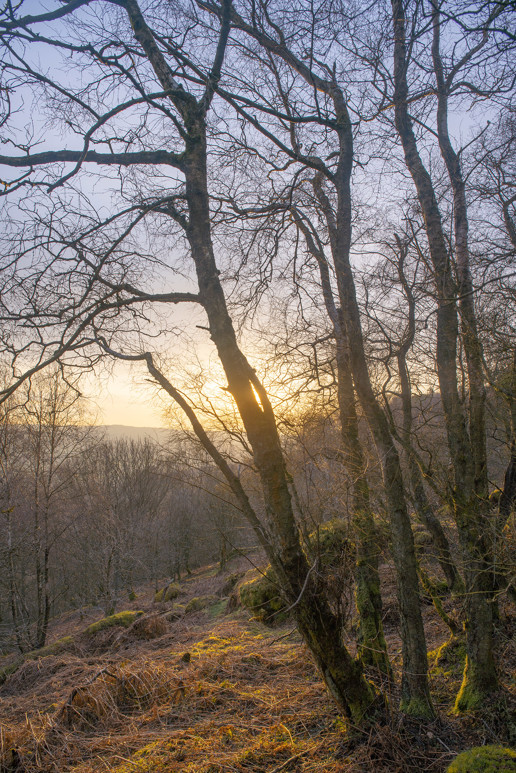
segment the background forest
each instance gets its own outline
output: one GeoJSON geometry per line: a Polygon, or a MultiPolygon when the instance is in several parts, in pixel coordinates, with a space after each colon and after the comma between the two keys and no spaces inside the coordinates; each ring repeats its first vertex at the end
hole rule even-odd
{"type": "Polygon", "coordinates": [[[56,373],[36,379],[24,401],[3,413],[1,456],[2,482],[1,613],[1,648],[8,653],[14,646],[24,653],[45,646],[50,618],[72,609],[93,605],[109,616],[135,595],[134,588],[150,581],[157,591],[159,581],[168,576],[178,581],[198,566],[216,561],[222,571],[231,555],[252,546],[252,538],[244,524],[237,522],[235,509],[224,498],[213,467],[183,436],[163,430],[157,433],[163,443],[141,431],[139,439],[126,439],[122,428],[106,429],[85,425],[84,399],[56,373]]]}
{"type": "Polygon", "coordinates": [[[3,236],[0,241],[2,280],[2,602],[3,630],[22,650],[44,645],[50,615],[71,605],[100,604],[107,614],[136,583],[175,575],[236,550],[259,549],[334,702],[352,724],[363,727],[386,718],[385,681],[393,677],[391,653],[384,634],[380,566],[387,556],[396,582],[402,662],[397,678],[401,711],[418,719],[434,719],[421,599],[429,599],[453,635],[464,636],[467,656],[454,711],[475,711],[499,694],[512,701],[500,673],[497,633],[500,620],[515,613],[514,513],[516,498],[515,202],[514,3],[413,0],[385,3],[200,0],[196,2],[72,0],[63,3],[6,5],[0,18],[2,45],[3,236]],[[80,378],[118,360],[134,364],[164,401],[171,434],[168,444],[110,442],[81,420],[80,378]],[[344,540],[353,571],[336,576],[324,559],[323,524],[331,522],[344,540]],[[354,642],[341,599],[354,585],[354,642]]]}

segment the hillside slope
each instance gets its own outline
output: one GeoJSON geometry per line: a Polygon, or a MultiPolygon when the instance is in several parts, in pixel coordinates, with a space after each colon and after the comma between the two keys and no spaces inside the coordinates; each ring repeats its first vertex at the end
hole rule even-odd
{"type": "MultiPolygon", "coordinates": [[[[456,752],[475,744],[504,741],[503,714],[488,714],[480,721],[447,716],[462,667],[460,660],[434,669],[434,693],[441,702],[441,716],[429,726],[407,720],[393,710],[389,723],[365,733],[349,730],[331,702],[292,624],[273,628],[255,620],[242,608],[227,610],[228,575],[215,575],[215,568],[207,568],[183,583],[178,598],[166,603],[154,603],[154,589],[142,589],[126,609],[143,613],[124,620],[128,627],[117,625],[86,634],[87,625],[102,615],[92,610],[72,613],[53,623],[52,638],[64,642],[44,657],[26,658],[0,687],[1,773],[91,773],[104,770],[116,773],[244,773],[248,771],[323,773],[443,771],[456,752]]],[[[430,644],[436,647],[448,638],[442,624],[429,606],[426,611],[430,644]]],[[[386,603],[386,626],[392,652],[397,644],[397,611],[386,603]]],[[[505,664],[509,670],[515,658],[514,644],[506,644],[505,664]]],[[[391,706],[398,705],[395,691],[391,690],[391,706]]]]}

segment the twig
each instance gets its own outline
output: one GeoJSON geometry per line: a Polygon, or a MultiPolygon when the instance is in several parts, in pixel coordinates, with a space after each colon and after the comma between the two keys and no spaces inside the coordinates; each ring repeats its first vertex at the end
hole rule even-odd
{"type": "Polygon", "coordinates": [[[305,591],[310,575],[317,565],[318,560],[317,557],[313,564],[308,571],[304,581],[303,586],[299,595],[295,602],[288,607],[284,610],[280,610],[281,614],[285,614],[290,611],[296,606],[297,606],[301,599],[305,591]]]}
{"type": "Polygon", "coordinates": [[[287,638],[292,635],[292,634],[297,633],[297,627],[293,628],[293,629],[277,638],[274,639],[269,642],[268,641],[268,646],[272,646],[274,644],[287,638]]]}
{"type": "Polygon", "coordinates": [[[285,768],[289,763],[307,754],[309,750],[305,750],[300,752],[286,760],[280,765],[272,769],[269,773],[277,773],[281,770],[285,768]]]}

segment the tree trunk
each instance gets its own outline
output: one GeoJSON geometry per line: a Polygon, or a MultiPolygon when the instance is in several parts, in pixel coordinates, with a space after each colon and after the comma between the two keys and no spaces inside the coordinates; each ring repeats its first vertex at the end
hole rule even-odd
{"type": "MultiPolygon", "coordinates": [[[[388,675],[392,675],[382,623],[382,604],[378,566],[379,553],[375,522],[371,507],[364,455],[360,440],[350,359],[350,347],[343,317],[336,307],[330,279],[329,269],[323,249],[316,242],[316,238],[294,208],[293,212],[298,227],[304,235],[308,249],[318,264],[321,280],[321,287],[327,313],[332,324],[336,345],[339,414],[341,426],[342,452],[346,469],[353,482],[353,528],[357,554],[355,581],[356,591],[355,595],[358,614],[358,652],[364,665],[376,667],[388,675]]],[[[320,193],[321,177],[317,174],[314,183],[315,194],[320,193]]],[[[332,241],[335,242],[335,232],[332,228],[332,241]]]]}
{"type": "Polygon", "coordinates": [[[340,108],[343,137],[339,165],[335,180],[338,196],[336,219],[321,186],[316,192],[333,238],[332,250],[342,314],[349,346],[351,369],[357,394],[377,447],[382,466],[384,485],[388,502],[401,621],[403,664],[401,708],[407,713],[423,717],[433,716],[427,673],[428,669],[425,637],[419,598],[417,564],[409,514],[407,508],[400,461],[386,417],[375,397],[369,376],[355,286],[349,258],[351,239],[351,202],[350,179],[352,155],[352,137],[349,119],[343,101],[336,100],[336,108],[340,108]]]}
{"type": "Polygon", "coordinates": [[[189,107],[185,120],[188,130],[185,157],[186,194],[189,213],[187,233],[198,278],[199,293],[208,318],[210,332],[228,381],[228,388],[235,400],[253,451],[254,459],[261,480],[269,529],[276,540],[266,546],[269,557],[300,630],[316,661],[330,692],[341,710],[356,723],[360,723],[372,706],[375,696],[370,684],[364,679],[361,664],[353,659],[343,644],[339,622],[333,613],[318,581],[303,552],[294,516],[283,457],[273,411],[265,391],[238,345],[232,323],[229,316],[213,253],[210,226],[210,213],[206,169],[206,144],[204,116],[199,107],[189,107]]]}
{"type": "Polygon", "coordinates": [[[441,524],[435,513],[426,493],[420,468],[412,452],[412,397],[408,370],[406,362],[406,355],[413,342],[415,333],[415,301],[403,275],[403,268],[400,264],[399,270],[409,307],[409,321],[407,334],[398,352],[397,358],[401,392],[403,421],[402,426],[402,435],[406,450],[406,459],[408,467],[416,515],[420,521],[427,529],[431,535],[439,563],[446,578],[449,588],[455,593],[463,592],[464,588],[462,579],[452,558],[448,541],[441,524]]]}
{"type": "Polygon", "coordinates": [[[398,597],[400,607],[402,638],[403,665],[402,688],[402,709],[407,713],[419,716],[431,716],[433,712],[428,685],[426,645],[418,591],[419,585],[413,536],[406,501],[399,456],[385,416],[374,395],[367,368],[358,308],[350,266],[341,266],[340,276],[343,306],[351,348],[351,358],[356,389],[364,412],[374,437],[382,464],[385,488],[390,516],[394,560],[396,569],[398,597]]]}
{"type": "Polygon", "coordinates": [[[359,618],[358,652],[364,664],[378,668],[390,676],[392,672],[388,657],[382,622],[382,604],[378,566],[379,553],[377,531],[371,507],[369,488],[365,474],[366,465],[358,433],[358,422],[355,405],[355,397],[350,365],[349,348],[344,331],[344,326],[342,318],[337,328],[337,349],[338,393],[343,447],[346,465],[353,480],[353,529],[357,546],[356,587],[356,602],[359,618]]]}
{"type": "MultiPolygon", "coordinates": [[[[454,507],[464,563],[467,622],[467,662],[463,685],[457,701],[459,711],[477,705],[498,686],[492,651],[492,596],[489,592],[491,559],[482,532],[481,509],[478,497],[485,492],[485,469],[483,452],[479,444],[485,443],[484,430],[481,418],[483,408],[475,362],[479,352],[471,340],[475,330],[470,315],[474,313],[472,305],[467,305],[465,315],[471,370],[469,376],[472,412],[470,416],[470,434],[459,395],[457,376],[457,345],[458,337],[457,294],[437,200],[430,176],[420,158],[408,110],[407,61],[403,0],[392,0],[394,39],[395,123],[403,148],[407,167],[413,179],[423,214],[435,278],[437,302],[437,364],[441,398],[445,417],[449,451],[454,473],[454,507]]],[[[466,220],[459,225],[458,237],[463,265],[458,271],[460,290],[466,291],[468,273],[465,237],[466,220]]],[[[443,107],[442,102],[437,113],[441,130],[440,143],[443,147],[443,107]]],[[[459,220],[465,218],[465,201],[458,195],[459,220]]],[[[448,152],[448,164],[452,160],[448,152]]]]}

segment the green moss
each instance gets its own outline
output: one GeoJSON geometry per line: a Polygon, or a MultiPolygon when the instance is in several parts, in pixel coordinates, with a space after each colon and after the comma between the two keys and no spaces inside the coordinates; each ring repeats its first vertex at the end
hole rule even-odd
{"type": "Polygon", "coordinates": [[[454,705],[454,713],[458,714],[464,712],[478,710],[483,704],[485,697],[482,692],[476,689],[468,680],[465,675],[454,705]]]}
{"type": "Polygon", "coordinates": [[[207,596],[195,597],[190,600],[187,604],[185,608],[185,614],[200,611],[208,607],[218,601],[218,596],[208,595],[207,596]]]}
{"type": "Polygon", "coordinates": [[[88,626],[85,631],[86,634],[94,634],[105,629],[118,626],[127,628],[139,617],[144,614],[143,611],[122,611],[118,613],[104,618],[88,626]]]}
{"type": "Polygon", "coordinates": [[[516,751],[498,746],[490,746],[476,747],[461,753],[455,758],[447,769],[446,773],[516,773],[516,751]]]}
{"type": "Polygon", "coordinates": [[[435,714],[430,703],[422,698],[413,698],[408,701],[402,701],[400,705],[400,709],[405,715],[420,719],[431,719],[435,718],[435,714]]]}
{"type": "Polygon", "coordinates": [[[222,599],[210,606],[208,611],[211,618],[215,618],[221,616],[225,613],[228,601],[226,599],[222,599]]]}
{"type": "Polygon", "coordinates": [[[428,652],[428,657],[431,673],[458,676],[463,673],[466,659],[466,647],[463,639],[457,636],[453,636],[436,649],[428,652]]]}
{"type": "Polygon", "coordinates": [[[359,567],[357,571],[355,590],[357,609],[359,613],[360,624],[359,629],[358,654],[364,666],[369,666],[377,668],[388,676],[392,676],[392,670],[389,660],[379,610],[375,608],[373,601],[378,591],[378,585],[371,577],[371,573],[365,568],[361,572],[359,567]]]}
{"type": "Polygon", "coordinates": [[[18,669],[24,662],[24,658],[22,657],[17,659],[13,662],[1,668],[0,669],[0,685],[4,684],[8,677],[15,673],[18,669]]]}
{"type": "Polygon", "coordinates": [[[26,654],[25,658],[31,660],[59,654],[64,651],[70,649],[74,642],[73,637],[69,636],[66,636],[42,648],[30,652],[26,654]]]}
{"type": "Polygon", "coordinates": [[[283,613],[286,605],[280,594],[279,588],[274,571],[269,565],[262,575],[252,580],[241,585],[239,589],[239,597],[241,604],[253,612],[258,619],[269,622],[278,622],[286,617],[283,613]]]}
{"type": "Polygon", "coordinates": [[[353,544],[349,537],[349,527],[347,522],[343,519],[334,519],[320,525],[316,530],[309,535],[309,540],[310,550],[319,554],[322,567],[329,567],[341,564],[343,553],[354,554],[355,549],[353,544]]]}
{"type": "Polygon", "coordinates": [[[180,593],[180,586],[175,583],[171,583],[156,592],[154,599],[155,602],[167,602],[172,600],[178,597],[180,593]]]}
{"type": "Polygon", "coordinates": [[[468,657],[466,657],[466,662],[461,686],[455,702],[454,711],[456,714],[468,711],[475,711],[481,709],[485,702],[487,697],[495,690],[497,685],[495,676],[493,676],[493,681],[489,681],[484,672],[475,671],[468,657]]]}
{"type": "Polygon", "coordinates": [[[441,597],[446,596],[449,592],[449,588],[448,584],[445,580],[441,580],[434,578],[430,578],[431,584],[432,594],[441,597]]]}

